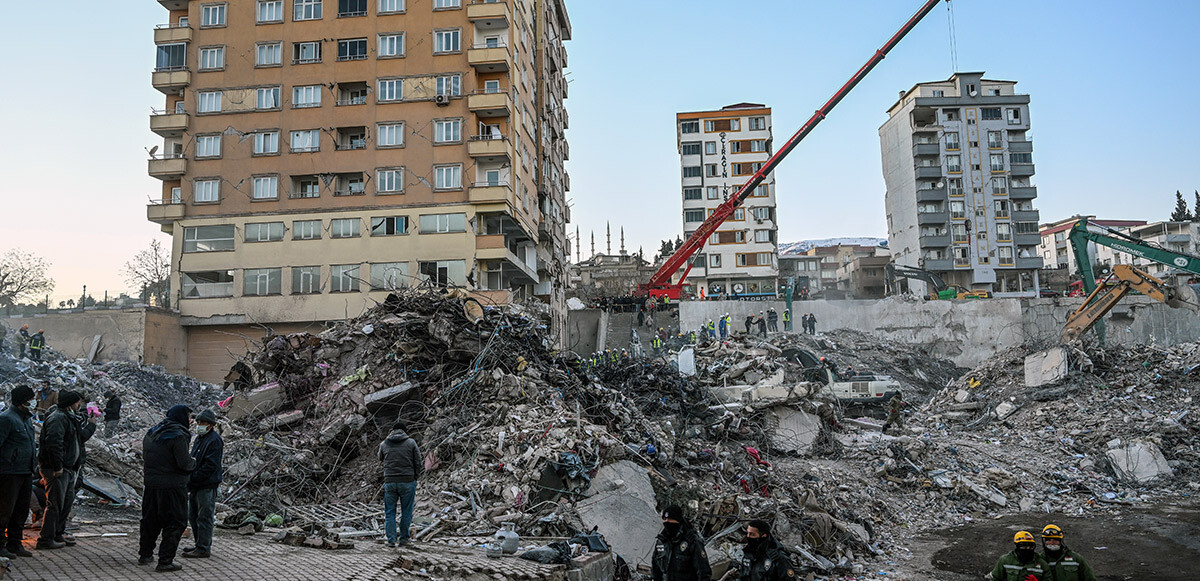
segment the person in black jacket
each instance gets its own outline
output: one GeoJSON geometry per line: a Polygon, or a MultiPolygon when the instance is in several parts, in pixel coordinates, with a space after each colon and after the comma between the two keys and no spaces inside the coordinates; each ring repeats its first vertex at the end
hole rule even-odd
{"type": "Polygon", "coordinates": [[[695,529],[684,516],[682,508],[676,504],[666,507],[662,515],[664,529],[657,537],[652,562],[652,581],[711,581],[712,572],[706,553],[703,540],[695,529]]]}
{"type": "Polygon", "coordinates": [[[77,392],[65,390],[59,393],[55,408],[44,421],[39,443],[38,463],[46,483],[47,503],[40,535],[36,545],[38,549],[55,549],[75,545],[75,539],[65,532],[67,518],[74,498],[75,486],[83,456],[83,442],[94,433],[95,425],[85,421],[81,423],[75,414],[83,403],[83,396],[77,392]],[[81,425],[91,426],[90,431],[81,432],[81,425]]]}
{"type": "Polygon", "coordinates": [[[154,546],[161,533],[156,571],[176,571],[183,568],[174,560],[182,534],[187,526],[187,489],[190,473],[195,469],[195,462],[189,454],[190,437],[189,432],[191,410],[181,403],[169,409],[164,420],[150,429],[143,439],[144,489],[140,528],[139,565],[146,565],[154,560],[154,546]]]}
{"type": "Polygon", "coordinates": [[[197,436],[193,444],[191,455],[195,462],[195,468],[191,474],[188,483],[189,499],[188,515],[195,546],[184,550],[184,558],[206,558],[210,556],[214,524],[216,495],[217,489],[222,480],[223,441],[216,429],[217,419],[213,411],[205,409],[195,419],[197,436]]]}
{"type": "Polygon", "coordinates": [[[36,449],[32,419],[33,390],[25,385],[19,385],[10,392],[11,404],[0,416],[0,474],[0,540],[6,540],[0,549],[0,557],[12,558],[33,555],[21,545],[23,525],[29,513],[32,484],[32,476],[36,471],[36,449]]]}
{"type": "Polygon", "coordinates": [[[106,395],[107,400],[106,403],[104,421],[105,419],[105,436],[110,438],[116,433],[118,426],[120,417],[122,402],[115,392],[110,391],[106,395]]]}
{"type": "Polygon", "coordinates": [[[747,527],[746,545],[740,567],[740,581],[785,581],[796,577],[789,557],[776,540],[771,536],[769,523],[761,520],[751,520],[747,527]]]}
{"type": "Polygon", "coordinates": [[[406,433],[404,421],[396,420],[391,432],[379,446],[378,456],[383,466],[384,486],[385,532],[387,546],[392,547],[409,542],[412,517],[415,505],[415,495],[418,479],[424,469],[422,456],[417,443],[406,433]],[[397,501],[400,505],[401,515],[399,534],[397,536],[396,519],[397,501]]]}

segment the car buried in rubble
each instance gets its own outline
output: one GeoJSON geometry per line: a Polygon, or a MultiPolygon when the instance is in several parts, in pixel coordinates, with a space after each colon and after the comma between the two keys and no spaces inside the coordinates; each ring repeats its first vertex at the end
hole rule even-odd
{"type": "Polygon", "coordinates": [[[856,373],[850,377],[840,374],[834,365],[827,358],[821,357],[807,350],[798,348],[784,349],[781,357],[802,366],[805,380],[822,384],[838,401],[842,407],[844,416],[865,416],[881,418],[886,417],[886,404],[895,395],[901,394],[901,384],[890,376],[872,373],[856,373]]]}

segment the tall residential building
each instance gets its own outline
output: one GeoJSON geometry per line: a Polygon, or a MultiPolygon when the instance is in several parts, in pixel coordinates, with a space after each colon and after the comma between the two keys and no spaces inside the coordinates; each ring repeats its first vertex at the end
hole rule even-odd
{"type": "Polygon", "coordinates": [[[148,217],[173,236],[171,288],[187,334],[188,372],[205,380],[222,377],[245,338],[259,339],[265,326],[279,332],[320,329],[322,323],[356,316],[393,288],[421,284],[465,287],[498,301],[537,297],[555,306],[555,334],[565,327],[567,176],[565,48],[572,32],[563,0],[234,0],[214,1],[158,0],[169,12],[169,22],[153,31],[158,60],[151,82],[164,96],[162,108],[150,118],[151,129],[164,141],[149,163],[149,173],[162,181],[161,201],[148,207],[148,217]]]}
{"type": "MultiPolygon", "coordinates": [[[[690,236],[717,207],[738,191],[772,154],[771,109],[762,104],[740,103],[712,111],[678,113],[676,117],[678,146],[682,168],[682,209],[684,238],[690,236]]],[[[777,259],[776,193],[774,174],[770,173],[753,194],[712,234],[703,251],[693,259],[694,266],[685,285],[686,292],[697,295],[703,290],[707,295],[772,296],[776,295],[778,270],[777,259]]]]}
{"type": "MultiPolygon", "coordinates": [[[[1042,266],[1038,212],[1032,204],[1038,193],[1033,183],[1032,142],[1025,137],[1029,128],[1029,95],[1014,93],[1015,82],[983,79],[983,73],[957,73],[946,81],[922,83],[903,93],[889,111],[889,119],[879,128],[885,184],[889,246],[897,264],[922,268],[938,273],[948,284],[997,292],[1029,292],[1038,287],[1038,271],[1042,266]]],[[[909,290],[923,295],[931,291],[920,281],[906,280],[909,290]]]]}

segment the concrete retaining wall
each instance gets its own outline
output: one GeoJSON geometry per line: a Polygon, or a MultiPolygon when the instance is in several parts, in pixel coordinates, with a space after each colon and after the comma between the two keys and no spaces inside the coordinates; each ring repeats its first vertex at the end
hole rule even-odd
{"type": "Polygon", "coordinates": [[[29,324],[31,333],[44,328],[48,347],[71,358],[84,358],[88,356],[94,337],[100,334],[102,348],[97,357],[99,361],[125,360],[160,365],[172,372],[181,372],[185,370],[186,353],[184,337],[177,315],[168,312],[144,308],[100,309],[79,312],[50,313],[42,315],[4,318],[0,322],[7,327],[11,337],[23,324],[29,324]]]}

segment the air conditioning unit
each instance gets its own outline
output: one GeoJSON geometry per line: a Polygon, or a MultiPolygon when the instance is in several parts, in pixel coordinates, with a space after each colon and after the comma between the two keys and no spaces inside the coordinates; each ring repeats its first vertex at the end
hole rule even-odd
{"type": "Polygon", "coordinates": [[[450,103],[450,96],[443,94],[437,94],[435,97],[435,103],[439,106],[448,106],[450,103]]]}

